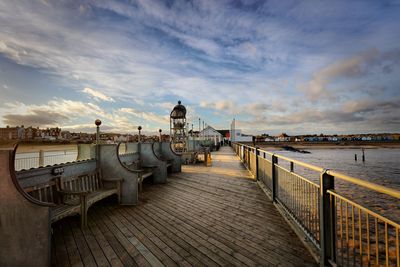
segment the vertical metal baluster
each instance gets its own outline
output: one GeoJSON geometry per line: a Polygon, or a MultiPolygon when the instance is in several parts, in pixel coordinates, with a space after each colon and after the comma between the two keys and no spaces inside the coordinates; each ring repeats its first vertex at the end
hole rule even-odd
{"type": "Polygon", "coordinates": [[[297,203],[297,217],[300,221],[301,219],[301,201],[300,186],[299,179],[295,179],[297,187],[296,191],[297,193],[296,203],[297,203]]]}
{"type": "Polygon", "coordinates": [[[316,211],[314,221],[315,219],[316,230],[317,236],[319,241],[320,241],[319,230],[319,211],[320,213],[319,208],[318,195],[319,187],[318,190],[315,190],[314,195],[315,209],[316,211]]]}
{"type": "Polygon", "coordinates": [[[311,210],[310,205],[310,185],[311,184],[307,183],[306,191],[307,203],[306,212],[308,213],[307,216],[307,228],[311,233],[310,229],[311,230],[310,220],[311,216],[310,211],[311,210]]]}
{"type": "Polygon", "coordinates": [[[348,203],[346,200],[346,209],[345,213],[346,219],[345,223],[346,227],[346,252],[347,266],[349,266],[349,235],[348,218],[348,203]]]}
{"type": "Polygon", "coordinates": [[[298,194],[297,187],[297,181],[296,179],[292,181],[294,184],[294,193],[293,191],[294,197],[294,206],[293,210],[296,211],[298,206],[298,197],[297,192],[298,194]]]}
{"type": "Polygon", "coordinates": [[[399,228],[396,227],[396,251],[397,263],[397,267],[400,267],[400,250],[399,246],[400,248],[399,239],[399,228]]]}
{"type": "Polygon", "coordinates": [[[353,247],[353,266],[357,265],[356,264],[356,257],[355,240],[355,218],[354,207],[355,206],[351,205],[352,219],[352,231],[353,247]]]}
{"type": "Polygon", "coordinates": [[[304,185],[303,180],[302,180],[298,178],[297,178],[301,184],[301,192],[300,190],[301,196],[301,214],[302,220],[304,223],[304,185]]]}
{"type": "Polygon", "coordinates": [[[370,257],[371,259],[370,250],[370,231],[369,227],[370,229],[369,222],[369,215],[370,214],[366,213],[366,222],[367,238],[367,256],[368,266],[370,266],[370,257]]]}
{"type": "Polygon", "coordinates": [[[390,266],[389,265],[389,250],[388,233],[388,225],[386,221],[385,223],[385,249],[386,263],[386,267],[390,266]]]}
{"type": "Polygon", "coordinates": [[[343,237],[343,209],[342,200],[340,197],[340,237],[341,247],[340,245],[341,251],[341,266],[345,265],[344,264],[344,259],[343,244],[344,246],[343,237]]]}
{"type": "Polygon", "coordinates": [[[378,224],[378,220],[375,216],[375,242],[376,258],[376,266],[379,266],[379,231],[378,224]]]}
{"type": "Polygon", "coordinates": [[[359,232],[359,241],[360,245],[359,243],[360,255],[360,263],[362,267],[363,265],[363,257],[362,240],[362,215],[361,210],[362,209],[358,208],[358,220],[359,224],[358,222],[359,232]]]}
{"type": "Polygon", "coordinates": [[[316,217],[318,213],[318,209],[317,211],[316,206],[317,205],[315,201],[315,188],[313,188],[312,195],[312,222],[314,234],[315,237],[318,241],[318,237],[317,224],[316,217]]]}

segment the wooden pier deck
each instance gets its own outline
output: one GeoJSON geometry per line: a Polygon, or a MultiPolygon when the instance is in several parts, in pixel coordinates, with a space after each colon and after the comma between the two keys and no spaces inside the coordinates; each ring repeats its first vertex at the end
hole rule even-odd
{"type": "Polygon", "coordinates": [[[220,151],[212,154],[213,160],[212,167],[198,166],[184,166],[182,173],[171,175],[167,184],[145,186],[140,198],[140,206],[118,206],[115,201],[109,200],[101,202],[89,210],[88,227],[82,231],[79,227],[79,217],[73,217],[57,222],[53,227],[52,266],[59,266],[316,266],[315,261],[271,202],[257,185],[229,147],[222,147],[220,151]]]}

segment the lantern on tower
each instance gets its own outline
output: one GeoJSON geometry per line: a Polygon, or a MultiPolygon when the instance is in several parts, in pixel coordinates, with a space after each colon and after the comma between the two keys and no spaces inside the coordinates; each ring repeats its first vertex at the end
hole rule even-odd
{"type": "Polygon", "coordinates": [[[182,152],[186,151],[186,116],[186,110],[185,106],[181,105],[181,101],[178,101],[178,105],[175,106],[172,111],[170,115],[170,136],[172,144],[172,146],[175,152],[182,152]]]}

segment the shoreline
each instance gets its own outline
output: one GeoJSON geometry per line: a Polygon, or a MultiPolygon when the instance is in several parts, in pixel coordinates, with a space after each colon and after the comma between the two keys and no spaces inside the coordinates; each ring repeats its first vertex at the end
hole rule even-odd
{"type": "MultiPolygon", "coordinates": [[[[400,142],[396,141],[394,142],[345,142],[338,143],[314,142],[315,143],[307,142],[268,142],[256,143],[256,146],[266,149],[267,148],[271,148],[275,150],[277,149],[282,150],[286,150],[282,147],[288,146],[286,147],[291,147],[302,150],[307,149],[311,150],[316,149],[376,149],[380,148],[395,149],[400,149],[400,142]]],[[[252,145],[252,143],[245,143],[248,145],[252,145]]]]}
{"type": "Polygon", "coordinates": [[[20,143],[17,149],[17,153],[30,153],[39,152],[40,150],[44,150],[45,152],[60,151],[78,151],[77,144],[36,144],[24,143],[20,143]]]}

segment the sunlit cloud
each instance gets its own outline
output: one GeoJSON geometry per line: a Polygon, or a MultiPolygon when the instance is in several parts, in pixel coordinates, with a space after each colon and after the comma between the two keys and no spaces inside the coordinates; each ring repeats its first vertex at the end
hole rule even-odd
{"type": "Polygon", "coordinates": [[[115,100],[113,98],[109,97],[104,94],[100,92],[95,90],[88,87],[85,87],[82,91],[82,92],[87,94],[94,98],[96,100],[104,101],[115,102],[115,100]]]}

